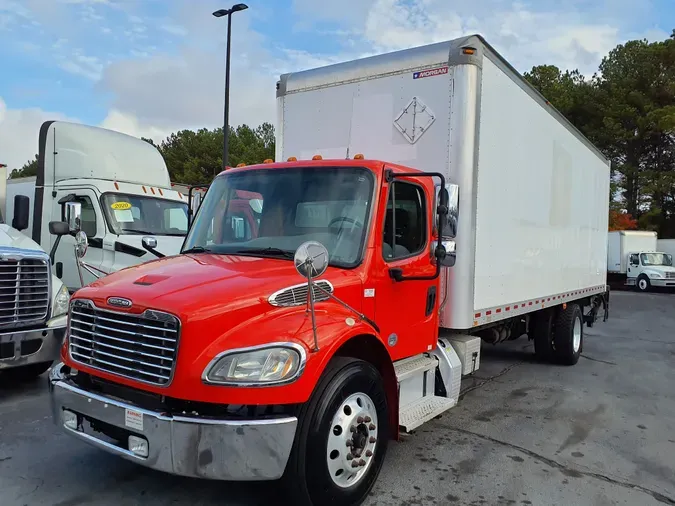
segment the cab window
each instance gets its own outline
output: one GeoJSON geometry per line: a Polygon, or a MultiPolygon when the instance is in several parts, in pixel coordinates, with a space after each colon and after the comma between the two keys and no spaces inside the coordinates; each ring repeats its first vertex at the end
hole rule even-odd
{"type": "Polygon", "coordinates": [[[419,185],[397,180],[391,186],[387,205],[383,236],[383,257],[388,261],[414,256],[424,250],[426,242],[426,211],[424,191],[419,185]]]}

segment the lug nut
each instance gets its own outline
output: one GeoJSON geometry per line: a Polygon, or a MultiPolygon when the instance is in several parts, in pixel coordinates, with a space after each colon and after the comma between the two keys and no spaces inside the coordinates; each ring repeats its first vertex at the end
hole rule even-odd
{"type": "Polygon", "coordinates": [[[364,418],[364,422],[366,423],[370,423],[371,421],[371,417],[367,416],[364,418]]]}
{"type": "Polygon", "coordinates": [[[354,468],[359,467],[359,463],[356,461],[352,461],[351,467],[354,468]]]}
{"type": "Polygon", "coordinates": [[[371,429],[371,431],[376,429],[376,426],[374,424],[370,424],[369,429],[370,431],[371,429]]]}
{"type": "Polygon", "coordinates": [[[348,459],[346,460],[352,460],[354,458],[352,454],[350,453],[348,453],[346,458],[348,459]]]}
{"type": "Polygon", "coordinates": [[[350,432],[354,433],[355,431],[356,433],[356,427],[354,426],[350,426],[350,432]]]}
{"type": "Polygon", "coordinates": [[[369,439],[370,444],[371,443],[374,443],[378,440],[374,437],[372,435],[369,439]]]}
{"type": "Polygon", "coordinates": [[[366,465],[366,464],[365,460],[361,459],[358,464],[358,465],[362,467],[366,465]]]}
{"type": "Polygon", "coordinates": [[[364,418],[361,416],[360,415],[357,419],[357,424],[358,422],[360,424],[364,422],[364,418]]]}
{"type": "Polygon", "coordinates": [[[372,457],[373,453],[371,450],[367,450],[366,453],[366,457],[372,457]]]}

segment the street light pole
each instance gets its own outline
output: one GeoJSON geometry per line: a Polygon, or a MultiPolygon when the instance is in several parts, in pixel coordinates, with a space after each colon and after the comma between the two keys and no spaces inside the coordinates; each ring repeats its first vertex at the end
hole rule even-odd
{"type": "Polygon", "coordinates": [[[231,35],[232,15],[234,12],[243,11],[249,7],[245,4],[235,4],[231,9],[221,9],[213,12],[213,16],[219,18],[227,15],[228,21],[227,33],[226,52],[225,89],[224,108],[223,135],[223,170],[227,169],[228,157],[229,117],[229,103],[230,81],[230,65],[231,43],[231,35]]]}

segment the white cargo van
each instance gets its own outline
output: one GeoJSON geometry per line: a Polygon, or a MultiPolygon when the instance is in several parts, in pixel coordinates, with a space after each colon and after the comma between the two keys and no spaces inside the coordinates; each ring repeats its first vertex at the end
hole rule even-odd
{"type": "Polygon", "coordinates": [[[626,285],[634,286],[640,291],[645,292],[650,290],[652,286],[663,287],[675,287],[675,269],[672,254],[664,252],[658,247],[657,233],[652,231],[631,231],[613,231],[608,234],[608,272],[613,279],[624,281],[626,285]]]}
{"type": "MultiPolygon", "coordinates": [[[[48,223],[52,221],[69,221],[65,210],[79,209],[79,227],[86,232],[90,242],[84,260],[91,270],[84,273],[84,283],[88,284],[102,275],[161,256],[178,254],[187,230],[187,198],[172,188],[166,164],[157,149],[148,143],[132,136],[101,128],[66,122],[48,121],[41,126],[39,137],[38,172],[36,177],[8,180],[7,218],[11,223],[14,213],[14,195],[29,196],[29,233],[34,241],[49,252],[57,239],[49,232],[48,223]],[[156,244],[156,248],[148,250],[147,245],[156,244]]],[[[74,241],[73,235],[65,235],[62,239],[55,253],[54,269],[71,291],[81,287],[73,253],[74,241]]]]}

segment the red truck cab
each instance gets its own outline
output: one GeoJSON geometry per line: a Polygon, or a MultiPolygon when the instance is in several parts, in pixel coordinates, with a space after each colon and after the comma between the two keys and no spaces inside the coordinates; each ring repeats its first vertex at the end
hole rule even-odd
{"type": "Polygon", "coordinates": [[[68,332],[61,353],[62,362],[49,374],[54,421],[73,436],[139,464],[178,475],[225,480],[272,480],[284,477],[296,504],[358,504],[364,499],[378,475],[389,440],[398,436],[399,394],[394,362],[435,349],[438,338],[439,264],[452,265],[438,241],[438,183],[429,174],[382,161],[358,160],[319,160],[264,164],[228,170],[215,178],[193,222],[180,255],[159,259],[116,272],[77,291],[71,301],[68,332]],[[308,281],[299,275],[293,260],[298,247],[310,240],[323,244],[329,255],[327,270],[314,281],[314,310],[308,306],[308,281]]]}

